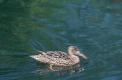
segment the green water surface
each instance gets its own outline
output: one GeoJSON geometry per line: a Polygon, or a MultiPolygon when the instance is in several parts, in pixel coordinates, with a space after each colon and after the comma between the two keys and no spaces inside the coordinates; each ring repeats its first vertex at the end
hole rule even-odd
{"type": "Polygon", "coordinates": [[[122,80],[122,0],[0,0],[0,80],[122,80]],[[55,72],[48,70],[47,65],[41,64],[28,56],[35,54],[36,50],[58,50],[67,51],[67,47],[70,45],[74,45],[78,46],[83,53],[88,56],[88,60],[82,64],[86,70],[79,72],[70,73],[70,71],[59,71],[55,72]]]}

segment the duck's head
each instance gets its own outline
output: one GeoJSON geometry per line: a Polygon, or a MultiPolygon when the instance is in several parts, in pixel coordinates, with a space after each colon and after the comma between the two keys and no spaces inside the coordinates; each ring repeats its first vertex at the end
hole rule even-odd
{"type": "Polygon", "coordinates": [[[70,46],[69,45],[68,50],[69,55],[73,56],[71,55],[79,56],[85,59],[87,59],[87,57],[82,53],[81,53],[79,48],[75,46],[70,46]]]}

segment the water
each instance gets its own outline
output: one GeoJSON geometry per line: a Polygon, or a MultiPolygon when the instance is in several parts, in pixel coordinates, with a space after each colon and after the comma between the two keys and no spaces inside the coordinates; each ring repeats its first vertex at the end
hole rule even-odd
{"type": "Polygon", "coordinates": [[[122,80],[122,26],[122,1],[120,0],[63,0],[33,0],[35,1],[30,0],[24,1],[26,0],[0,0],[0,57],[0,80],[122,80]],[[28,56],[35,54],[36,50],[59,50],[66,51],[69,45],[77,45],[81,50],[85,54],[89,57],[89,60],[80,62],[86,70],[79,72],[72,72],[72,70],[66,71],[57,71],[55,72],[48,70],[48,66],[44,64],[41,64],[28,56]]]}

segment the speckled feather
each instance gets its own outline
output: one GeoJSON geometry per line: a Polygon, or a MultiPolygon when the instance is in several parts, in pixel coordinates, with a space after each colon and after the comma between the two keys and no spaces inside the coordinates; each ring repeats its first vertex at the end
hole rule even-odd
{"type": "Polygon", "coordinates": [[[68,55],[67,53],[60,51],[49,51],[47,52],[41,52],[38,57],[39,57],[41,62],[47,63],[60,66],[63,66],[74,65],[70,62],[72,62],[72,60],[68,55]]]}
{"type": "Polygon", "coordinates": [[[46,63],[51,65],[62,66],[70,66],[76,64],[80,62],[80,60],[78,56],[78,55],[84,57],[86,60],[87,57],[85,55],[81,54],[80,53],[79,49],[77,47],[73,46],[69,46],[68,51],[68,53],[67,53],[60,51],[49,51],[45,52],[41,51],[37,51],[40,53],[37,55],[32,55],[31,57],[43,63],[46,63]]]}

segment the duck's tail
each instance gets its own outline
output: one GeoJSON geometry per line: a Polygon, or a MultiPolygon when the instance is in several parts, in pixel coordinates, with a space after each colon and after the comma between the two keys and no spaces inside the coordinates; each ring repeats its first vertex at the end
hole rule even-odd
{"type": "Polygon", "coordinates": [[[36,60],[44,63],[48,63],[49,61],[50,60],[46,58],[46,53],[42,51],[38,51],[39,54],[35,55],[31,55],[30,57],[36,60]]]}

